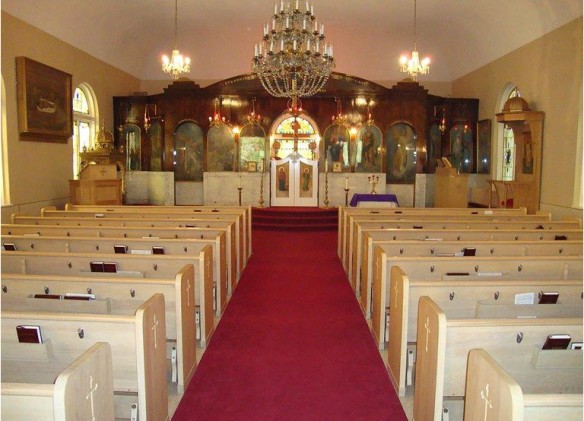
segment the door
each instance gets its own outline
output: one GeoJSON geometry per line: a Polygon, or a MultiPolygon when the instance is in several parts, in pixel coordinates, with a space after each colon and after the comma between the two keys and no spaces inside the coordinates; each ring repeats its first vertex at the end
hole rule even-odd
{"type": "Polygon", "coordinates": [[[294,160],[289,157],[281,160],[271,160],[271,206],[299,206],[314,207],[318,206],[318,161],[301,158],[294,160]]]}

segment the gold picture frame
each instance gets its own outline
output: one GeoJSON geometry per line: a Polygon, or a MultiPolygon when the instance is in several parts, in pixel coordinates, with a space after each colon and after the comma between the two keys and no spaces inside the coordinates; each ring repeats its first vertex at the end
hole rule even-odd
{"type": "Polygon", "coordinates": [[[17,95],[17,102],[20,140],[66,143],[73,133],[72,92],[72,75],[25,57],[16,57],[17,95]]]}
{"type": "Polygon", "coordinates": [[[248,161],[246,165],[247,165],[247,168],[246,168],[248,172],[257,172],[257,162],[255,161],[248,161]]]}
{"type": "Polygon", "coordinates": [[[340,162],[333,162],[332,169],[332,170],[334,173],[338,173],[342,172],[342,167],[340,162]]]}

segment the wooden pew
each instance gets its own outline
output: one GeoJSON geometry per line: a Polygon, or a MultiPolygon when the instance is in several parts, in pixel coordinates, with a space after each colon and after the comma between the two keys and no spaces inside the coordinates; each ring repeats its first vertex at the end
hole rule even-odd
{"type": "MultiPolygon", "coordinates": [[[[177,239],[204,239],[213,240],[217,235],[226,234],[223,230],[200,228],[155,228],[121,227],[106,228],[102,227],[46,226],[10,224],[2,224],[0,228],[3,236],[23,236],[28,238],[45,237],[87,237],[115,239],[147,239],[154,240],[177,239]]],[[[220,282],[217,286],[216,296],[217,308],[224,308],[227,302],[228,292],[235,288],[237,277],[235,255],[235,243],[227,236],[225,245],[227,266],[225,277],[219,276],[220,282]]]]}
{"type": "Polygon", "coordinates": [[[65,211],[59,210],[52,206],[41,209],[41,217],[60,217],[75,218],[84,217],[96,219],[109,219],[113,218],[122,219],[126,218],[133,219],[137,218],[142,219],[192,219],[199,220],[216,219],[225,220],[234,219],[239,227],[243,240],[243,249],[244,267],[251,255],[251,246],[252,242],[251,229],[251,207],[222,207],[216,208],[208,207],[204,208],[200,207],[184,207],[148,206],[90,207],[93,209],[72,209],[69,206],[65,211]]]}
{"type": "Polygon", "coordinates": [[[169,228],[184,229],[201,227],[218,229],[222,228],[227,230],[227,237],[235,239],[236,267],[236,272],[239,277],[245,265],[244,258],[244,254],[243,237],[235,222],[226,220],[209,220],[183,219],[179,220],[159,219],[142,219],[138,218],[132,219],[102,219],[80,218],[65,218],[37,217],[14,214],[11,217],[12,224],[36,225],[41,226],[45,225],[60,226],[107,227],[121,227],[128,228],[132,227],[153,228],[169,228]]]}
{"type": "Polygon", "coordinates": [[[465,208],[417,208],[413,207],[380,209],[378,208],[361,208],[345,207],[339,206],[338,211],[339,218],[338,223],[338,256],[343,260],[341,244],[345,244],[345,239],[347,223],[347,218],[352,215],[387,215],[391,217],[403,215],[410,216],[415,215],[422,216],[430,214],[438,214],[450,216],[461,215],[527,215],[527,208],[505,208],[487,209],[465,208]]]}
{"type": "MultiPolygon", "coordinates": [[[[551,214],[547,213],[539,213],[535,215],[527,215],[519,212],[502,214],[493,212],[492,213],[478,212],[461,212],[444,209],[428,208],[423,212],[412,212],[400,214],[386,214],[373,211],[361,214],[357,213],[346,213],[344,217],[343,226],[343,235],[339,238],[345,248],[351,240],[355,223],[359,221],[373,223],[373,222],[394,221],[414,221],[415,226],[419,226],[422,221],[434,222],[449,221],[459,221],[474,220],[486,222],[492,221],[511,222],[521,221],[526,222],[551,222],[551,214]]],[[[344,250],[342,260],[347,260],[346,250],[344,250]]]]}
{"type": "MultiPolygon", "coordinates": [[[[554,366],[566,366],[566,357],[571,358],[577,357],[580,361],[579,369],[581,370],[582,352],[576,353],[572,351],[549,352],[551,358],[550,367],[542,367],[529,370],[516,381],[489,353],[482,349],[474,349],[469,352],[466,384],[464,420],[469,421],[480,419],[488,419],[518,421],[545,421],[549,420],[582,421],[584,413],[582,389],[569,393],[559,393],[563,381],[562,372],[558,372],[554,366]]],[[[574,366],[577,367],[577,362],[573,361],[574,366]]]]}
{"type": "MultiPolygon", "coordinates": [[[[417,350],[414,396],[414,420],[441,420],[443,412],[448,412],[453,420],[458,406],[462,406],[462,400],[464,396],[468,354],[471,349],[482,348],[499,361],[504,361],[505,367],[512,367],[510,374],[514,377],[523,375],[532,369],[532,358],[535,352],[539,353],[548,335],[557,333],[568,334],[576,341],[582,341],[582,318],[502,319],[451,319],[430,297],[421,297],[418,309],[417,350]],[[460,398],[458,403],[454,398],[460,398]]],[[[563,373],[561,391],[570,393],[578,388],[580,394],[582,390],[582,370],[567,369],[563,373]]]]}
{"type": "Polygon", "coordinates": [[[543,279],[573,279],[581,281],[583,277],[582,256],[510,256],[488,257],[434,257],[430,258],[412,257],[391,257],[386,255],[381,248],[376,247],[373,274],[371,328],[377,344],[382,350],[385,346],[384,335],[386,324],[386,311],[390,304],[390,283],[392,266],[399,266],[410,280],[418,280],[437,281],[449,279],[477,280],[482,279],[528,279],[532,280],[543,279]]]}
{"type": "MultiPolygon", "coordinates": [[[[166,335],[168,348],[167,352],[172,358],[173,346],[176,352],[176,362],[171,360],[171,368],[175,374],[172,380],[177,386],[179,391],[184,390],[194,375],[197,363],[196,312],[191,290],[194,283],[194,272],[193,265],[186,265],[172,278],[147,279],[143,278],[99,277],[51,275],[2,274],[2,300],[21,301],[34,296],[64,296],[68,294],[93,294],[100,304],[107,300],[132,305],[143,302],[156,293],[164,295],[165,305],[166,335]]],[[[75,310],[99,311],[90,304],[82,303],[75,310]]],[[[61,304],[61,300],[45,299],[48,309],[61,304]]],[[[208,342],[210,333],[201,336],[201,343],[204,347],[208,342]]],[[[31,300],[37,308],[42,304],[38,300],[31,300]]],[[[31,303],[30,299],[25,303],[31,303]]]]}
{"type": "MultiPolygon", "coordinates": [[[[490,256],[494,257],[501,256],[583,256],[583,244],[581,240],[575,241],[483,241],[468,239],[464,241],[445,241],[435,242],[410,240],[400,241],[370,241],[371,237],[365,234],[369,247],[378,246],[388,256],[419,257],[452,257],[456,255],[463,256],[465,250],[471,250],[478,257],[490,256]]],[[[360,273],[357,277],[356,290],[366,319],[371,319],[372,276],[372,259],[367,249],[365,253],[367,260],[363,260],[360,273]]],[[[366,247],[364,242],[364,252],[366,247]]]]}
{"type": "MultiPolygon", "coordinates": [[[[198,257],[202,250],[208,245],[212,247],[213,275],[214,288],[218,291],[226,288],[226,295],[231,295],[231,285],[227,283],[227,271],[225,257],[225,248],[224,233],[220,233],[213,239],[208,240],[202,239],[163,239],[141,238],[137,239],[117,238],[60,236],[56,237],[29,237],[10,235],[2,235],[2,245],[6,251],[6,245],[22,251],[52,252],[75,253],[91,253],[95,252],[125,254],[115,252],[115,248],[126,248],[128,254],[153,254],[153,249],[162,247],[163,254],[168,255],[193,256],[198,257]]],[[[219,294],[216,294],[214,305],[216,309],[220,305],[219,294]]]]}
{"type": "MultiPolygon", "coordinates": [[[[413,364],[415,356],[415,348],[418,311],[418,303],[421,296],[429,296],[452,317],[461,318],[471,318],[477,314],[477,306],[477,302],[512,303],[516,294],[533,293],[536,301],[540,291],[551,291],[559,293],[559,304],[553,305],[547,305],[537,309],[541,313],[547,311],[558,311],[559,305],[570,311],[582,310],[582,280],[565,280],[543,279],[539,280],[491,279],[455,279],[438,281],[434,280],[410,280],[406,273],[396,265],[392,269],[390,292],[391,298],[390,316],[387,331],[389,335],[387,348],[388,352],[388,367],[390,378],[399,396],[405,395],[406,387],[412,383],[413,364]]],[[[516,315],[520,310],[527,312],[533,311],[534,305],[525,305],[521,309],[511,306],[516,315]]],[[[495,306],[501,314],[509,308],[499,305],[495,306]]]]}
{"type": "Polygon", "coordinates": [[[363,290],[370,287],[372,281],[373,249],[374,245],[382,246],[400,242],[411,242],[415,241],[427,243],[436,250],[441,250],[442,245],[448,242],[460,242],[461,247],[466,242],[475,242],[508,241],[527,242],[542,241],[546,242],[561,241],[557,238],[564,238],[559,244],[563,244],[564,241],[575,242],[582,242],[583,230],[572,230],[568,232],[563,231],[559,233],[553,232],[544,232],[540,230],[516,231],[466,230],[462,231],[444,231],[394,230],[370,230],[364,232],[360,257],[361,265],[356,277],[356,291],[367,311],[366,315],[370,318],[370,307],[366,307],[371,298],[363,295],[363,290]]]}
{"type": "Polygon", "coordinates": [[[1,390],[2,396],[1,417],[5,420],[26,420],[83,421],[88,420],[105,421],[114,420],[112,365],[111,349],[108,343],[101,342],[93,345],[77,358],[70,356],[68,363],[64,357],[60,364],[55,361],[50,340],[42,344],[21,343],[13,344],[2,344],[2,379],[1,390]]]}
{"type": "Polygon", "coordinates": [[[546,230],[553,231],[569,229],[581,229],[581,221],[565,221],[541,222],[497,221],[479,221],[471,219],[466,220],[448,221],[427,221],[421,220],[415,221],[411,220],[403,221],[353,221],[350,232],[351,236],[348,239],[345,267],[349,276],[352,276],[354,263],[358,265],[360,261],[355,263],[353,260],[355,253],[360,253],[362,248],[363,234],[364,230],[393,228],[394,229],[417,229],[422,231],[439,229],[446,230],[456,230],[461,231],[471,229],[494,230],[513,230],[517,231],[528,230],[546,230]]]}
{"type": "Polygon", "coordinates": [[[139,214],[146,212],[164,212],[168,213],[175,212],[182,213],[186,211],[196,213],[203,211],[210,211],[216,213],[234,213],[243,212],[245,219],[246,231],[248,234],[247,261],[251,257],[252,251],[252,206],[217,206],[195,205],[156,206],[137,206],[133,205],[113,206],[77,205],[67,203],[64,210],[71,211],[82,211],[107,212],[133,212],[139,214]]]}
{"type": "Polygon", "coordinates": [[[2,275],[16,274],[57,275],[76,276],[89,278],[98,277],[108,277],[112,279],[133,277],[138,278],[163,278],[175,280],[185,266],[190,264],[194,266],[194,286],[186,278],[188,293],[195,303],[195,309],[200,317],[199,324],[201,335],[200,347],[205,347],[213,332],[215,323],[214,313],[220,317],[219,309],[213,310],[213,292],[211,250],[209,245],[197,256],[139,255],[119,254],[75,253],[6,251],[2,251],[2,275]],[[111,262],[117,265],[118,273],[91,272],[91,262],[111,262]]]}
{"type": "Polygon", "coordinates": [[[54,355],[56,359],[64,358],[69,359],[73,355],[79,355],[84,352],[95,342],[109,342],[112,352],[113,381],[116,418],[130,418],[131,406],[137,399],[138,413],[141,420],[159,421],[168,420],[168,388],[166,378],[165,316],[163,294],[156,294],[132,311],[124,314],[103,314],[38,311],[20,311],[7,309],[3,303],[1,323],[2,344],[18,342],[16,327],[20,325],[40,326],[43,340],[50,340],[54,355]]]}

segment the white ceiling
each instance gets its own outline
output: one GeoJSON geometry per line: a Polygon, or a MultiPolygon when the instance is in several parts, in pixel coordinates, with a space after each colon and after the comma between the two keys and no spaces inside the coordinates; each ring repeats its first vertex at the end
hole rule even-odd
{"type": "MultiPolygon", "coordinates": [[[[420,80],[449,82],[529,42],[582,15],[583,0],[419,0],[417,4],[417,46],[422,56],[429,55],[432,60],[431,73],[420,80]]],[[[160,69],[161,54],[170,54],[174,41],[174,0],[2,0],[2,10],[143,80],[169,79],[160,69]]],[[[401,80],[403,76],[398,72],[398,56],[413,47],[413,0],[311,0],[316,18],[325,25],[326,39],[334,44],[337,71],[375,81],[401,80]]],[[[191,80],[219,80],[249,72],[254,43],[260,41],[263,24],[269,21],[274,9],[274,0],[178,0],[178,48],[192,58],[191,80]]]]}

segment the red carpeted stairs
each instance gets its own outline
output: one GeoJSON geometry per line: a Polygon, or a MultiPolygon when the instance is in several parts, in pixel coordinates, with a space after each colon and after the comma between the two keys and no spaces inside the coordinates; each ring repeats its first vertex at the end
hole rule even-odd
{"type": "Polygon", "coordinates": [[[276,420],[280,421],[327,420],[407,420],[391,384],[385,367],[336,254],[336,233],[332,231],[296,232],[280,232],[255,229],[253,233],[254,252],[189,386],[173,417],[173,421],[192,420],[276,420]]]}
{"type": "Polygon", "coordinates": [[[337,230],[338,224],[338,208],[298,207],[270,207],[268,208],[252,208],[252,224],[253,228],[267,230],[293,230],[297,231],[310,230],[337,230]]]}

